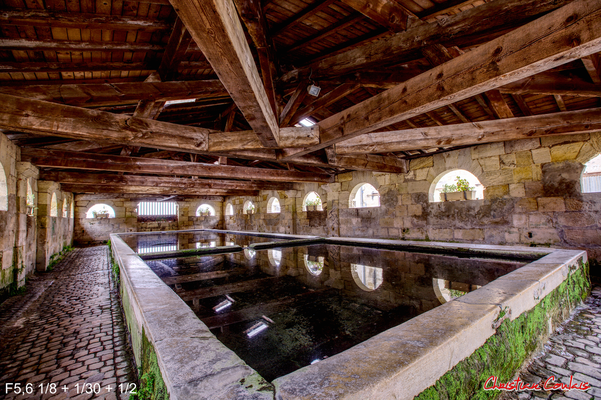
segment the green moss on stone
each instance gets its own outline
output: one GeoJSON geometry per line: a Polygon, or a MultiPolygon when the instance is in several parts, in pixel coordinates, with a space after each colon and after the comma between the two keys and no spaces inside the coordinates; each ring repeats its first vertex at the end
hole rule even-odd
{"type": "Polygon", "coordinates": [[[549,319],[556,326],[568,317],[569,313],[583,300],[587,297],[590,291],[590,283],[588,275],[588,263],[575,271],[556,289],[531,310],[521,315],[513,321],[505,320],[497,330],[496,334],[489,338],[485,344],[474,352],[471,356],[463,360],[439,379],[436,384],[423,391],[416,399],[422,400],[475,399],[491,399],[497,397],[501,391],[496,390],[488,391],[483,391],[483,385],[490,376],[497,376],[499,382],[506,382],[511,381],[515,373],[521,366],[529,355],[536,351],[549,335],[549,319]]]}
{"type": "Polygon", "coordinates": [[[135,396],[133,396],[133,399],[138,400],[169,400],[169,395],[160,371],[156,354],[151,343],[143,331],[142,338],[143,343],[142,348],[142,362],[139,368],[141,377],[140,380],[140,388],[135,396]]]}

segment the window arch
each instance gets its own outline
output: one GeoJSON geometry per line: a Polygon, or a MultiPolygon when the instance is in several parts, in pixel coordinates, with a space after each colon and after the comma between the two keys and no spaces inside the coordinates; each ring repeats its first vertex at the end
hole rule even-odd
{"type": "Polygon", "coordinates": [[[322,201],[320,197],[317,192],[313,191],[306,194],[303,200],[302,209],[302,211],[307,211],[307,206],[315,206],[315,209],[321,211],[323,210],[323,206],[322,201]]]}
{"type": "Polygon", "coordinates": [[[196,216],[200,216],[204,215],[211,216],[215,216],[216,214],[215,208],[208,204],[202,204],[197,208],[196,212],[196,216]]]}
{"type": "Polygon", "coordinates": [[[600,154],[590,160],[586,163],[582,173],[581,180],[581,193],[592,193],[601,192],[601,154],[600,154]]]}
{"type": "Polygon", "coordinates": [[[431,183],[429,194],[429,202],[435,202],[461,200],[476,200],[483,199],[484,187],[475,175],[466,170],[458,169],[453,169],[442,173],[431,183]],[[468,191],[464,193],[461,189],[467,187],[468,191]]]}
{"type": "Polygon", "coordinates": [[[275,197],[271,197],[268,202],[267,207],[267,213],[279,213],[281,212],[281,208],[279,200],[275,197]]]}
{"type": "Polygon", "coordinates": [[[3,166],[0,162],[0,211],[7,211],[8,209],[8,190],[7,179],[5,171],[3,166]]]}
{"type": "Polygon", "coordinates": [[[282,255],[282,251],[278,249],[269,249],[268,252],[268,258],[271,265],[275,267],[279,267],[281,265],[282,255]]]}
{"type": "Polygon", "coordinates": [[[68,218],[68,204],[69,204],[67,199],[64,199],[63,202],[62,213],[62,217],[64,218],[68,218]]]}
{"type": "Polygon", "coordinates": [[[58,207],[57,202],[56,193],[53,193],[51,198],[50,209],[50,216],[53,217],[57,217],[58,215],[58,207]]]}
{"type": "Polygon", "coordinates": [[[248,200],[244,203],[243,212],[245,214],[254,214],[256,211],[256,207],[252,201],[248,200]]]}
{"type": "Polygon", "coordinates": [[[313,275],[317,276],[321,274],[323,270],[325,263],[325,257],[321,256],[314,257],[310,257],[309,254],[304,254],[304,259],[305,265],[308,271],[313,275]]]}
{"type": "Polygon", "coordinates": [[[368,183],[362,183],[355,186],[351,192],[349,200],[349,204],[350,208],[357,208],[380,207],[380,195],[378,191],[375,187],[368,183]]]}
{"type": "Polygon", "coordinates": [[[225,215],[228,216],[234,215],[234,211],[233,207],[231,203],[228,203],[225,208],[225,215]]]}
{"type": "Polygon", "coordinates": [[[114,209],[110,206],[105,204],[100,203],[93,206],[88,210],[86,214],[86,218],[115,218],[115,213],[114,209]]]}
{"type": "Polygon", "coordinates": [[[357,264],[351,264],[351,273],[355,282],[362,290],[367,291],[372,291],[377,289],[383,282],[383,269],[379,267],[375,267],[357,264]]]}

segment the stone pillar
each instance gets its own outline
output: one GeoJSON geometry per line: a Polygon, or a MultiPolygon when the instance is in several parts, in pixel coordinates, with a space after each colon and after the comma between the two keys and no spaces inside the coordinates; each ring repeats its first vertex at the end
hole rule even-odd
{"type": "Polygon", "coordinates": [[[16,271],[17,287],[25,285],[25,277],[30,274],[35,270],[36,253],[36,233],[37,227],[36,220],[37,184],[37,180],[39,176],[39,169],[29,162],[17,162],[16,166],[17,178],[17,199],[16,203],[17,215],[17,225],[14,249],[14,264],[16,271]],[[34,196],[34,205],[33,215],[28,215],[27,210],[27,202],[28,184],[30,185],[34,196]]]}

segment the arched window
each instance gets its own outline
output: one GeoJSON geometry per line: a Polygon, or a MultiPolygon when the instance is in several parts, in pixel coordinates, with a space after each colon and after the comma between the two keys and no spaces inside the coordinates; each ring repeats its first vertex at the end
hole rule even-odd
{"type": "Polygon", "coordinates": [[[279,267],[281,264],[282,255],[282,251],[277,249],[269,249],[268,252],[268,258],[271,265],[275,267],[279,267]]]}
{"type": "Polygon", "coordinates": [[[35,203],[35,196],[32,189],[29,179],[27,181],[27,193],[26,197],[27,215],[31,215],[30,216],[34,215],[35,203]]]}
{"type": "Polygon", "coordinates": [[[67,218],[68,216],[68,201],[69,200],[65,199],[63,200],[62,215],[63,218],[67,218]]]}
{"type": "Polygon", "coordinates": [[[371,184],[367,183],[363,183],[355,186],[350,195],[349,204],[350,208],[357,208],[376,207],[380,207],[380,195],[378,191],[371,184]]]}
{"type": "Polygon", "coordinates": [[[244,254],[247,259],[250,260],[254,258],[256,254],[256,250],[252,249],[247,247],[247,248],[244,249],[244,254]]]}
{"type": "Polygon", "coordinates": [[[322,211],[323,209],[322,201],[319,195],[315,192],[309,192],[305,197],[303,201],[302,207],[302,211],[307,211],[308,207],[315,207],[315,210],[319,210],[322,211]]]}
{"type": "Polygon", "coordinates": [[[280,203],[278,199],[276,197],[272,197],[268,202],[267,207],[267,213],[280,213],[281,211],[280,203]]]}
{"type": "Polygon", "coordinates": [[[100,203],[93,206],[88,210],[86,214],[86,218],[115,218],[115,212],[113,208],[108,205],[100,203]]]}
{"type": "Polygon", "coordinates": [[[0,162],[0,211],[7,211],[8,209],[8,190],[6,174],[2,164],[0,162]]]}
{"type": "Polygon", "coordinates": [[[437,177],[432,183],[430,189],[429,198],[430,202],[452,201],[459,200],[474,200],[483,199],[484,186],[480,182],[476,176],[465,170],[457,169],[444,172],[437,177]]]}
{"type": "Polygon", "coordinates": [[[601,154],[588,161],[585,165],[581,178],[581,191],[584,193],[592,193],[601,192],[601,154]]]}
{"type": "Polygon", "coordinates": [[[58,208],[56,195],[57,194],[53,193],[51,198],[50,211],[50,216],[53,217],[57,217],[58,215],[58,208]]]}
{"type": "Polygon", "coordinates": [[[226,204],[225,213],[226,216],[230,216],[234,215],[234,211],[233,207],[231,203],[226,204]]]}
{"type": "Polygon", "coordinates": [[[304,259],[305,265],[308,270],[311,274],[316,276],[320,275],[323,270],[325,262],[325,257],[321,256],[315,257],[309,256],[308,254],[304,254],[304,259]]]}
{"type": "Polygon", "coordinates": [[[356,284],[363,290],[368,291],[372,291],[378,288],[383,282],[383,269],[379,267],[375,267],[357,264],[351,264],[351,273],[356,284]]]}
{"type": "Polygon", "coordinates": [[[256,207],[252,201],[249,200],[245,202],[243,209],[243,213],[246,214],[255,214],[256,210],[256,207]]]}
{"type": "Polygon", "coordinates": [[[443,304],[447,302],[451,301],[464,295],[471,291],[476,290],[482,286],[476,285],[471,285],[466,283],[452,282],[448,280],[437,278],[432,278],[433,285],[433,289],[439,301],[443,304]]]}
{"type": "Polygon", "coordinates": [[[215,216],[216,214],[215,209],[210,205],[206,204],[202,204],[197,208],[196,212],[196,216],[215,216]]]}

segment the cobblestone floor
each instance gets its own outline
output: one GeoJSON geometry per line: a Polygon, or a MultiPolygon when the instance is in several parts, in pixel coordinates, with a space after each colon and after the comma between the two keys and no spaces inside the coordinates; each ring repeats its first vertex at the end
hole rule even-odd
{"type": "Polygon", "coordinates": [[[130,360],[124,326],[119,306],[118,291],[110,278],[107,246],[72,250],[50,273],[39,274],[30,281],[26,293],[12,298],[0,305],[0,398],[13,399],[128,399],[130,394],[120,392],[119,387],[125,391],[128,384],[135,382],[134,370],[130,360]],[[17,396],[15,386],[18,382],[22,393],[17,396]]]}
{"type": "Polygon", "coordinates": [[[508,392],[503,395],[502,399],[551,399],[555,400],[564,399],[601,399],[601,287],[597,286],[592,291],[592,295],[576,310],[571,319],[560,326],[545,345],[543,349],[519,375],[520,379],[530,384],[538,383],[542,386],[546,380],[553,376],[555,382],[569,384],[572,377],[572,383],[577,385],[586,381],[591,387],[587,391],[564,390],[508,392]]]}

